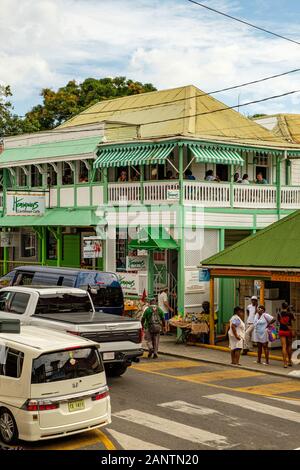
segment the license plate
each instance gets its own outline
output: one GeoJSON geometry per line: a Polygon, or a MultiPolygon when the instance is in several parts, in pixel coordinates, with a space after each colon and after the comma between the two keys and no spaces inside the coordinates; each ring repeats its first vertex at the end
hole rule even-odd
{"type": "Polygon", "coordinates": [[[103,360],[113,360],[115,357],[115,353],[113,352],[109,352],[111,353],[103,353],[103,360]]]}
{"type": "Polygon", "coordinates": [[[79,400],[77,401],[69,402],[68,404],[69,412],[72,412],[82,410],[86,407],[85,406],[84,400],[79,400]]]}

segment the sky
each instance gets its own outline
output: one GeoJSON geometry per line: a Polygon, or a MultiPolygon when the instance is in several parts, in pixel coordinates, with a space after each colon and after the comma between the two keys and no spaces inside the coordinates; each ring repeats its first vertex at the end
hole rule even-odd
{"type": "MultiPolygon", "coordinates": [[[[96,78],[122,76],[143,82],[152,83],[158,90],[192,84],[206,92],[212,91],[294,69],[300,67],[300,46],[266,34],[203,9],[184,0],[0,0],[0,84],[10,85],[13,92],[13,102],[16,114],[22,115],[33,106],[41,102],[40,90],[45,87],[55,89],[74,79],[79,82],[89,77],[96,78]]],[[[208,5],[300,42],[300,0],[201,0],[208,5]]],[[[291,91],[300,89],[300,72],[291,75],[232,91],[214,94],[215,98],[231,106],[291,91]]],[[[289,112],[300,113],[300,93],[288,97],[240,108],[244,114],[289,112]]]]}

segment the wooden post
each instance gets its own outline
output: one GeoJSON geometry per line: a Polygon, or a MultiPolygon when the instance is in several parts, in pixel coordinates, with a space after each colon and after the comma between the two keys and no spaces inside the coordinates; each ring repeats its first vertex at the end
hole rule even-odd
{"type": "Polygon", "coordinates": [[[264,281],[260,281],[261,285],[260,290],[260,305],[264,305],[265,295],[265,283],[264,281]]]}
{"type": "Polygon", "coordinates": [[[215,334],[214,315],[214,278],[211,278],[210,281],[210,316],[209,327],[210,343],[212,346],[215,342],[215,334]]]}

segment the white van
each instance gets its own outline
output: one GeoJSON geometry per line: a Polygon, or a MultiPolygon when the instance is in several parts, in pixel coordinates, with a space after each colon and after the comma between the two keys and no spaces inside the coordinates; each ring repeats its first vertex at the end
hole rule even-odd
{"type": "Polygon", "coordinates": [[[111,423],[110,399],[103,365],[99,351],[99,344],[81,337],[76,337],[67,334],[32,326],[22,326],[20,334],[10,333],[0,333],[0,440],[7,444],[11,444],[16,440],[34,441],[59,437],[79,433],[111,423]]]}

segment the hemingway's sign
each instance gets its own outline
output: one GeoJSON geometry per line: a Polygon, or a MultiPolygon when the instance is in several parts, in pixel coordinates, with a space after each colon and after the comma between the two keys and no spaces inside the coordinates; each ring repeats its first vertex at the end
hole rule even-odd
{"type": "Polygon", "coordinates": [[[44,215],[45,211],[45,194],[37,193],[33,193],[11,192],[7,192],[7,196],[6,201],[7,206],[6,215],[17,216],[19,215],[23,216],[30,215],[34,215],[39,216],[44,215]]]}
{"type": "Polygon", "coordinates": [[[133,257],[129,257],[129,255],[126,259],[126,268],[127,270],[140,271],[146,271],[147,269],[147,257],[137,257],[139,256],[133,257]]]}
{"type": "Polygon", "coordinates": [[[139,295],[139,276],[136,274],[127,273],[123,272],[125,273],[118,273],[118,278],[124,293],[126,294],[139,295]]]}

